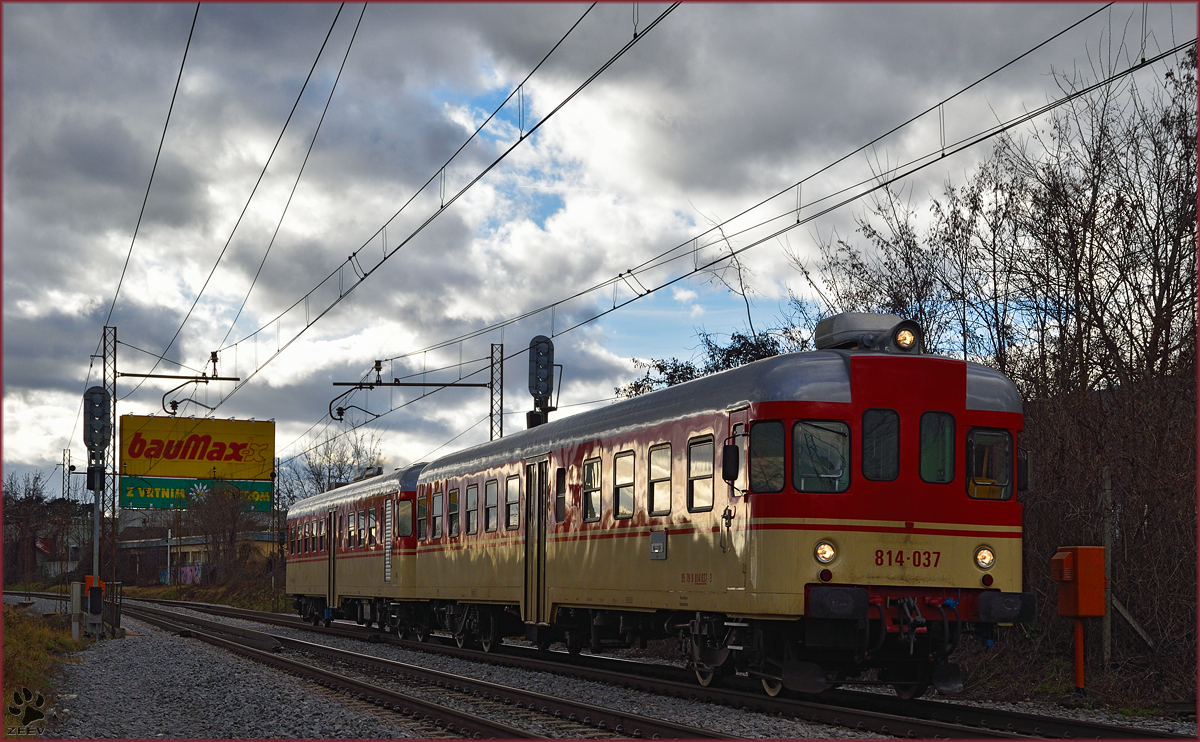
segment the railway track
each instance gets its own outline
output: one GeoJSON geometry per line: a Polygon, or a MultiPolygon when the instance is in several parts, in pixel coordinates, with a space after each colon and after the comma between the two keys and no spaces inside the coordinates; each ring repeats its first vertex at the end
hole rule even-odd
{"type": "Polygon", "coordinates": [[[231,648],[230,641],[244,654],[382,706],[434,723],[436,727],[467,736],[540,738],[551,737],[581,738],[734,739],[729,735],[550,696],[277,635],[234,627],[164,609],[126,605],[128,615],[209,641],[212,637],[226,637],[217,644],[231,648]],[[279,652],[304,656],[339,665],[339,673],[288,657],[280,657],[279,652]],[[420,697],[431,689],[458,707],[469,708],[466,712],[420,697]],[[487,720],[515,716],[524,724],[520,726],[487,720]],[[385,677],[390,688],[379,683],[385,677]],[[530,733],[529,726],[541,730],[530,733]]]}
{"type": "Polygon", "coordinates": [[[811,698],[765,697],[755,682],[742,678],[725,678],[730,688],[699,687],[689,672],[680,668],[586,655],[569,656],[560,652],[542,652],[503,644],[500,652],[485,653],[443,644],[408,641],[382,632],[339,622],[330,627],[314,627],[297,617],[199,604],[185,606],[221,615],[365,640],[391,643],[408,648],[441,653],[461,658],[558,673],[654,693],[671,695],[805,720],[906,737],[939,738],[985,738],[1034,737],[1072,739],[1187,739],[1191,737],[1140,727],[1130,727],[928,700],[904,700],[876,693],[836,690],[819,695],[820,703],[811,698]]]}
{"type": "Polygon", "coordinates": [[[724,677],[724,687],[703,688],[695,683],[690,672],[677,667],[586,655],[568,656],[563,652],[543,652],[505,644],[489,654],[433,641],[424,643],[399,639],[393,635],[338,621],[330,627],[312,626],[296,616],[177,601],[155,601],[216,615],[371,642],[383,642],[407,648],[489,663],[562,674],[662,695],[668,695],[803,720],[904,737],[941,738],[1005,738],[1022,737],[1102,739],[1192,738],[1143,727],[1130,727],[928,700],[906,701],[885,695],[838,689],[814,696],[768,698],[749,678],[724,677]]]}

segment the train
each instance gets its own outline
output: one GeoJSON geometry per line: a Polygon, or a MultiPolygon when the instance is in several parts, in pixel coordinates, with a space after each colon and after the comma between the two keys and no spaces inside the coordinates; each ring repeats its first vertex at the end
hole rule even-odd
{"type": "Polygon", "coordinates": [[[287,590],[298,613],[313,624],[342,618],[427,642],[434,635],[491,651],[507,637],[522,637],[542,650],[561,642],[571,655],[672,639],[702,686],[736,674],[760,680],[765,693],[816,693],[849,681],[891,685],[900,697],[962,691],[961,673],[950,657],[966,634],[991,646],[999,626],[1033,621],[1035,597],[1022,586],[1022,492],[1028,480],[1027,458],[1018,444],[1023,425],[1021,398],[1012,380],[985,365],[926,353],[921,325],[892,315],[846,313],[823,319],[814,330],[815,350],[784,354],[549,422],[429,461],[357,481],[297,502],[287,512],[287,590]]]}

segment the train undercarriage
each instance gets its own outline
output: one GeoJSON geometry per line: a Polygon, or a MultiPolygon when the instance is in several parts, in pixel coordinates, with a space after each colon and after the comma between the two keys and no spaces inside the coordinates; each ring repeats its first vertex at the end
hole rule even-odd
{"type": "Polygon", "coordinates": [[[965,634],[973,634],[990,644],[998,621],[1028,620],[1033,604],[1015,593],[990,593],[1007,599],[982,600],[978,594],[971,597],[971,616],[984,616],[992,621],[963,621],[958,599],[929,595],[877,594],[862,588],[838,588],[815,591],[809,596],[809,615],[791,620],[766,620],[706,612],[622,611],[561,607],[553,624],[539,625],[522,623],[517,606],[460,603],[455,601],[397,602],[379,598],[345,599],[337,609],[328,608],[322,598],[297,597],[293,604],[307,621],[328,625],[337,617],[426,642],[434,635],[452,638],[461,648],[472,644],[490,652],[506,638],[522,636],[543,650],[561,641],[570,654],[647,646],[648,641],[673,639],[703,686],[737,673],[760,680],[764,691],[773,697],[786,689],[802,693],[818,693],[846,682],[891,685],[900,697],[915,698],[932,686],[941,694],[960,693],[963,683],[957,666],[948,660],[965,634]]]}

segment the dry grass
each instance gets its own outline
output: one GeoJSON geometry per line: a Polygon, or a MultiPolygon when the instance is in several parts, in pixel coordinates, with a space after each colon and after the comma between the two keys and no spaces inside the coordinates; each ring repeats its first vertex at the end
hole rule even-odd
{"type": "Polygon", "coordinates": [[[18,722],[8,714],[9,701],[24,689],[43,694],[48,700],[53,690],[52,673],[55,663],[64,660],[65,653],[85,649],[86,643],[71,640],[69,619],[65,616],[57,616],[49,619],[36,614],[32,615],[6,604],[3,608],[3,686],[6,727],[18,722]]]}

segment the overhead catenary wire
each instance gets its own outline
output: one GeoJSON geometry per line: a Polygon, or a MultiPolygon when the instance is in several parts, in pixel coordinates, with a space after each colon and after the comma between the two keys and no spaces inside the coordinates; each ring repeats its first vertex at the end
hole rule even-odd
{"type": "Polygon", "coordinates": [[[365,1],[354,29],[318,122],[283,209],[259,266],[237,312],[219,345],[223,345],[235,327],[257,282],[276,239],[296,191],[328,111],[359,29],[367,6],[365,1]]]}
{"type": "Polygon", "coordinates": [[[105,322],[106,326],[110,324],[115,307],[138,235],[152,186],[176,99],[197,21],[200,3],[198,2],[194,13],[178,75],[172,95],[162,133],[143,200],[140,209],[122,271],[105,322]]]}
{"type": "MultiPolygon", "coordinates": [[[[259,187],[306,89],[338,20],[345,3],[343,2],[339,7],[303,84],[276,140],[237,219],[210,272],[181,323],[162,352],[164,356],[169,351],[187,323],[212,279],[259,187]]],[[[126,399],[138,390],[143,382],[139,383],[121,399],[126,399]]],[[[157,361],[151,369],[150,374],[158,367],[157,361]]]]}
{"type": "MultiPolygon", "coordinates": [[[[541,306],[471,332],[409,352],[390,357],[386,360],[396,360],[437,349],[492,332],[596,291],[607,288],[620,281],[625,273],[642,273],[648,268],[658,267],[672,261],[671,254],[684,249],[697,253],[701,249],[723,241],[723,236],[699,246],[698,240],[719,233],[722,228],[792,190],[797,189],[797,208],[794,212],[799,225],[799,188],[805,183],[880,142],[884,139],[941,107],[1077,27],[1113,5],[1108,3],[924,110],[825,165],[796,182],[765,198],[711,227],[619,274],[555,302],[541,306]]],[[[873,177],[806,204],[809,207],[871,181],[873,177]]],[[[733,238],[764,223],[760,222],[748,228],[727,235],[733,238]]]]}
{"type": "MultiPolygon", "coordinates": [[[[678,276],[648,289],[645,294],[637,294],[629,299],[558,332],[557,337],[577,329],[649,295],[728,260],[757,246],[774,239],[802,225],[904,179],[940,161],[942,149],[940,142],[937,148],[905,165],[894,167],[888,175],[875,178],[875,185],[812,214],[797,223],[790,223],[790,217],[794,212],[789,210],[763,223],[788,217],[789,223],[776,231],[678,276]]],[[[1144,60],[1091,85],[1079,89],[1047,104],[978,133],[946,145],[946,156],[951,156],[1001,134],[1070,102],[1127,77],[1137,71],[1176,54],[1195,44],[1196,40],[1192,39],[1154,57],[1144,60]]],[[[433,393],[431,392],[381,414],[370,423],[433,393]]],[[[505,357],[505,361],[522,353],[523,349],[505,357]]],[[[349,429],[357,430],[362,424],[349,429]]]]}
{"type": "MultiPolygon", "coordinates": [[[[307,319],[303,327],[285,342],[280,340],[276,351],[216,403],[218,407],[239,391],[267,365],[286,350],[312,326],[337,306],[391,257],[402,249],[509,155],[603,72],[621,57],[678,6],[677,1],[656,18],[637,39],[626,44],[598,70],[582,83],[539,121],[532,126],[529,133],[512,144],[424,221],[381,260],[369,268],[356,268],[357,280],[339,291],[339,295],[313,317],[307,319]]],[[[257,330],[251,337],[278,322],[289,312],[301,305],[327,281],[340,276],[345,265],[355,265],[356,251],[336,270],[328,276],[314,289],[257,330]]],[[[218,352],[226,350],[231,346],[227,346],[218,352]]]]}

